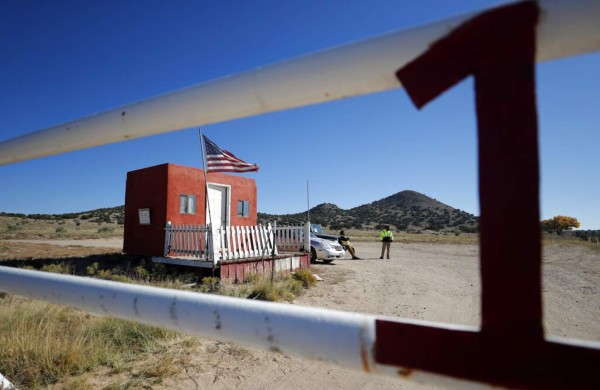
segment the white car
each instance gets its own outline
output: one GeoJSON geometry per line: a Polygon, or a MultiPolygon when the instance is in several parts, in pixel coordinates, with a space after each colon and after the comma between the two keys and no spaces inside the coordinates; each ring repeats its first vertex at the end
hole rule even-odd
{"type": "Polygon", "coordinates": [[[343,258],[345,254],[345,250],[343,248],[339,243],[329,240],[317,237],[314,233],[310,233],[311,255],[311,262],[315,263],[316,259],[321,260],[325,263],[331,263],[333,260],[343,258]]]}

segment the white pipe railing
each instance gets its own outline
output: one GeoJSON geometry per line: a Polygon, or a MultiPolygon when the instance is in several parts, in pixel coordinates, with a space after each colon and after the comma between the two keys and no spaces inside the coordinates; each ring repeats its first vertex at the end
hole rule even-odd
{"type": "MultiPolygon", "coordinates": [[[[469,14],[339,47],[269,66],[204,83],[45,129],[0,143],[0,165],[106,144],[275,111],[397,88],[401,86],[395,75],[395,71],[414,59],[428,49],[430,44],[475,15],[469,14]]],[[[539,2],[542,16],[537,29],[537,62],[600,50],[600,0],[547,0],[539,2]]]]}
{"type": "Polygon", "coordinates": [[[16,387],[5,377],[0,372],[0,390],[16,390],[16,387]]]}

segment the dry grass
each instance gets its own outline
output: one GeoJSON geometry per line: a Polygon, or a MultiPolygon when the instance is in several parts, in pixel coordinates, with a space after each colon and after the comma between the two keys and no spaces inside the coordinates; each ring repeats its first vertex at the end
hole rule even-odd
{"type": "Polygon", "coordinates": [[[200,287],[200,291],[205,292],[212,292],[219,295],[268,301],[286,301],[290,302],[303,293],[305,283],[307,288],[316,284],[316,279],[309,270],[302,270],[300,278],[294,275],[284,274],[280,274],[276,275],[272,283],[270,276],[254,274],[248,276],[245,283],[233,284],[225,281],[217,282],[215,278],[207,277],[203,279],[200,287]],[[311,277],[314,282],[310,283],[311,277]]]}
{"type": "MultiPolygon", "coordinates": [[[[394,236],[394,241],[404,243],[428,243],[451,244],[477,244],[479,241],[479,235],[472,233],[419,233],[393,232],[394,236]]],[[[353,242],[376,242],[380,241],[379,237],[380,231],[370,230],[344,229],[347,236],[349,236],[353,242]]],[[[340,232],[328,231],[327,234],[337,235],[340,232]]]]}
{"type": "MultiPolygon", "coordinates": [[[[395,242],[408,244],[414,243],[452,244],[467,245],[479,244],[479,235],[472,233],[462,233],[458,234],[454,233],[419,233],[393,232],[395,242]]],[[[544,233],[542,233],[542,239],[543,245],[578,246],[582,246],[594,250],[600,250],[600,243],[595,243],[588,241],[584,241],[570,234],[564,234],[560,236],[544,233]]],[[[365,230],[345,229],[346,235],[350,237],[352,241],[359,242],[379,242],[379,231],[365,230]]],[[[337,234],[337,232],[328,231],[327,234],[337,234]]]]}
{"type": "Polygon", "coordinates": [[[0,239],[58,239],[62,238],[77,239],[103,238],[110,237],[123,237],[123,226],[116,223],[108,223],[104,222],[100,223],[87,220],[42,220],[4,216],[0,216],[0,239]]]}
{"type": "Polygon", "coordinates": [[[563,235],[559,236],[551,234],[543,234],[543,245],[548,246],[573,247],[579,246],[580,247],[584,247],[596,251],[600,251],[600,243],[594,243],[590,241],[584,241],[576,237],[569,235],[563,235]]]}
{"type": "MultiPolygon", "coordinates": [[[[81,311],[7,295],[0,299],[0,346],[0,371],[19,388],[37,389],[46,387],[68,376],[76,375],[105,366],[110,367],[114,373],[142,356],[164,350],[164,345],[183,338],[179,334],[159,328],[141,325],[111,318],[92,316],[81,311]]],[[[164,367],[163,372],[176,369],[164,367]]]]}
{"type": "MultiPolygon", "coordinates": [[[[162,329],[89,314],[76,310],[0,293],[0,371],[19,388],[40,389],[51,387],[65,389],[97,389],[97,372],[108,379],[100,386],[106,389],[147,388],[161,384],[165,378],[178,374],[186,364],[185,358],[198,348],[198,339],[162,329]]],[[[16,243],[0,241],[0,263],[52,272],[83,275],[92,277],[178,289],[187,288],[195,279],[194,274],[174,272],[161,264],[148,263],[141,259],[117,253],[102,253],[108,249],[81,247],[64,247],[42,244],[16,243]]],[[[201,291],[236,297],[277,301],[291,301],[304,291],[303,283],[310,285],[310,270],[301,277],[278,275],[272,284],[269,278],[256,275],[248,283],[238,284],[222,283],[213,278],[205,278],[201,291]]]]}
{"type": "Polygon", "coordinates": [[[299,269],[301,270],[297,270],[293,275],[293,278],[301,282],[303,287],[305,288],[309,288],[314,286],[318,283],[316,278],[310,270],[304,269],[299,269]]]}
{"type": "Polygon", "coordinates": [[[10,260],[45,259],[52,258],[54,259],[70,257],[80,257],[99,254],[116,253],[122,252],[117,249],[97,248],[78,246],[59,246],[41,243],[31,243],[4,241],[0,241],[0,262],[3,260],[10,260]]]}

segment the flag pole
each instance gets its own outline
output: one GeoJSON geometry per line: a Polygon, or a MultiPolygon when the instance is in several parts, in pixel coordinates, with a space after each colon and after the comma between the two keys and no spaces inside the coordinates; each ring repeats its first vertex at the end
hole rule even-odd
{"type": "Polygon", "coordinates": [[[208,210],[208,219],[205,220],[207,225],[210,223],[212,227],[212,220],[208,192],[208,184],[206,164],[206,156],[205,145],[203,136],[201,128],[199,130],[200,140],[202,152],[202,158],[203,168],[205,180],[205,210],[208,210]]]}

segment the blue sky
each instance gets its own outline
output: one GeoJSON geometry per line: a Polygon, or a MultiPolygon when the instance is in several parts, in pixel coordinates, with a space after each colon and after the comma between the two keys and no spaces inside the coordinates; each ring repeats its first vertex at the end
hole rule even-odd
{"type": "MultiPolygon", "coordinates": [[[[365,1],[179,1],[65,1],[0,1],[0,141],[202,82],[358,40],[481,9],[500,2],[479,0],[365,1]]],[[[415,190],[456,208],[478,215],[475,119],[472,86],[469,78],[418,112],[401,89],[205,126],[202,131],[219,146],[260,167],[260,172],[243,175],[258,180],[258,211],[270,213],[295,213],[307,209],[306,186],[309,182],[311,207],[326,202],[348,209],[406,190],[415,190]]],[[[576,217],[585,229],[600,229],[599,181],[600,152],[600,76],[599,52],[537,65],[537,87],[540,130],[542,219],[561,214],[576,217]]],[[[28,213],[63,213],[123,205],[126,172],[167,162],[198,167],[202,165],[197,127],[0,167],[0,211],[28,213]]]]}

